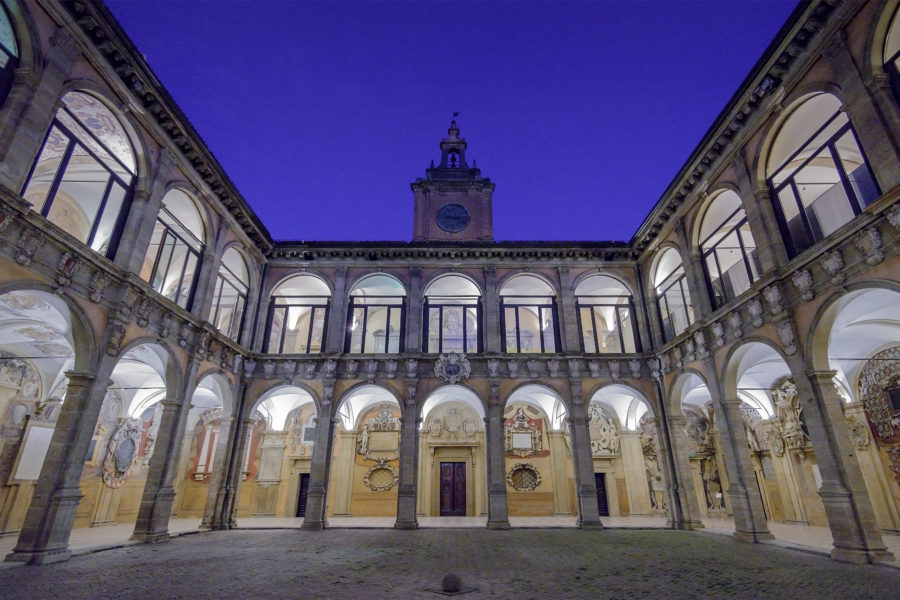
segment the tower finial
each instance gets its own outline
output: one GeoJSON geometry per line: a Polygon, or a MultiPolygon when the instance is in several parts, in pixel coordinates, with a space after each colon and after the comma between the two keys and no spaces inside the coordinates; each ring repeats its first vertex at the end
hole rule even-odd
{"type": "Polygon", "coordinates": [[[459,116],[460,112],[454,112],[450,127],[448,130],[449,138],[451,140],[458,140],[459,130],[456,123],[455,119],[459,116]]]}

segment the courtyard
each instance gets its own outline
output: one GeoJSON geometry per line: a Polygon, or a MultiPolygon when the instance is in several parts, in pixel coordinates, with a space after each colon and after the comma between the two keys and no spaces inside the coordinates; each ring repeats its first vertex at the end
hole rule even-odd
{"type": "Polygon", "coordinates": [[[317,533],[294,529],[217,531],[183,535],[161,545],[132,545],[75,557],[64,563],[39,567],[5,565],[0,571],[0,586],[4,598],[157,598],[350,598],[359,599],[442,598],[429,589],[439,589],[442,577],[450,571],[461,576],[463,586],[477,589],[463,596],[468,599],[625,598],[895,598],[900,580],[900,570],[883,566],[859,566],[840,563],[822,556],[767,544],[745,544],[717,534],[645,529],[608,529],[597,532],[567,529],[517,529],[506,531],[475,529],[422,529],[414,531],[334,528],[317,533]]]}

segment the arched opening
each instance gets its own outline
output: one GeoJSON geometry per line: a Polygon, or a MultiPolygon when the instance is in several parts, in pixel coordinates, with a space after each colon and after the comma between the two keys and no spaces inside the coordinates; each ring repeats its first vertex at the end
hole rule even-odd
{"type": "Polygon", "coordinates": [[[198,270],[205,243],[204,224],[193,198],[181,190],[173,189],[164,196],[140,274],[156,291],[185,309],[189,309],[192,303],[198,270]]]}
{"type": "Polygon", "coordinates": [[[818,322],[813,344],[817,360],[821,360],[823,345],[827,342],[828,369],[835,371],[835,385],[844,402],[844,424],[836,423],[836,427],[847,426],[879,527],[886,531],[900,531],[900,454],[897,449],[900,442],[900,292],[883,288],[865,288],[851,291],[830,304],[818,322]]]}
{"type": "Polygon", "coordinates": [[[687,456],[694,489],[702,517],[710,517],[723,518],[731,514],[730,499],[723,493],[728,487],[726,468],[718,439],[716,422],[719,417],[713,410],[711,394],[705,381],[695,373],[689,372],[679,376],[674,385],[672,402],[676,404],[685,418],[685,431],[688,443],[687,456]]]}
{"type": "Polygon", "coordinates": [[[504,409],[505,468],[506,472],[508,514],[512,517],[519,516],[528,517],[576,514],[574,472],[571,448],[567,426],[567,410],[560,396],[550,388],[535,384],[528,384],[517,389],[507,398],[504,409]]]}
{"type": "Polygon", "coordinates": [[[422,421],[420,427],[418,513],[424,516],[459,517],[487,516],[487,485],[485,433],[483,424],[485,416],[483,404],[472,390],[458,385],[446,385],[429,394],[422,407],[422,421]]]}
{"type": "Polygon", "coordinates": [[[705,213],[700,228],[700,245],[707,282],[715,307],[719,307],[746,291],[755,280],[759,278],[760,270],[757,260],[756,247],[739,195],[730,190],[726,190],[715,197],[705,213]]]}
{"type": "Polygon", "coordinates": [[[402,284],[392,276],[381,274],[374,274],[365,277],[355,284],[350,293],[350,304],[345,345],[346,351],[354,353],[395,353],[403,351],[405,327],[405,300],[406,292],[402,284]]]}
{"type": "Polygon", "coordinates": [[[499,292],[501,300],[501,326],[504,332],[502,351],[509,353],[556,353],[560,347],[558,334],[559,328],[555,293],[552,287],[542,279],[533,275],[521,274],[507,280],[499,292]]]}
{"type": "Polygon", "coordinates": [[[209,374],[199,381],[192,395],[181,452],[181,464],[175,484],[176,492],[175,512],[179,518],[190,519],[202,518],[205,525],[210,525],[216,495],[226,470],[226,459],[234,418],[233,412],[234,402],[231,383],[222,374],[209,374]]]}
{"type": "Polygon", "coordinates": [[[695,319],[686,277],[680,254],[675,248],[667,248],[658,257],[653,271],[652,280],[656,293],[656,301],[659,318],[664,330],[664,336],[667,341],[672,339],[684,331],[695,319]]]}
{"type": "Polygon", "coordinates": [[[587,353],[634,353],[640,351],[639,341],[636,335],[633,300],[630,291],[623,283],[611,277],[603,275],[591,275],[580,282],[574,290],[583,351],[587,353]]]}
{"type": "Polygon", "coordinates": [[[268,353],[307,354],[320,352],[324,349],[327,318],[331,292],[323,280],[313,275],[304,274],[291,277],[283,281],[273,290],[270,300],[268,320],[269,325],[266,346],[268,353]]]}
{"type": "Polygon", "coordinates": [[[895,96],[900,100],[900,9],[895,9],[884,43],[883,56],[883,66],[890,79],[895,96]]]}
{"type": "Polygon", "coordinates": [[[337,410],[339,418],[334,445],[328,490],[328,515],[336,517],[397,517],[401,424],[401,408],[394,395],[385,388],[374,385],[364,385],[353,389],[342,398],[337,410]]]}
{"type": "Polygon", "coordinates": [[[130,206],[136,172],[136,159],[133,147],[121,122],[105,104],[89,93],[73,91],[62,96],[62,105],[55,115],[22,195],[42,215],[81,242],[110,258],[114,256],[130,206]]]}
{"type": "Polygon", "coordinates": [[[249,273],[247,263],[243,256],[234,247],[226,249],[222,257],[213,292],[213,299],[210,311],[209,322],[225,335],[237,341],[242,331],[249,290],[249,273]]]}
{"type": "Polygon", "coordinates": [[[594,476],[597,484],[598,504],[601,516],[666,515],[666,498],[655,425],[649,403],[636,389],[620,384],[612,384],[599,389],[590,398],[588,407],[589,427],[594,476]]]}
{"type": "Polygon", "coordinates": [[[0,105],[1,107],[12,87],[15,71],[19,63],[19,54],[17,41],[9,14],[4,2],[0,2],[0,105]]]}
{"type": "Polygon", "coordinates": [[[237,517],[270,517],[293,518],[305,516],[306,502],[317,415],[315,401],[309,392],[296,386],[286,385],[267,391],[256,404],[253,413],[256,417],[256,424],[247,434],[242,481],[238,500],[237,517]]]}
{"type": "Polygon", "coordinates": [[[795,256],[826,237],[851,220],[880,194],[872,172],[861,149],[854,130],[838,98],[828,93],[816,93],[796,102],[773,140],[766,164],[766,178],[771,191],[780,226],[791,256],[795,256]]]}
{"type": "Polygon", "coordinates": [[[432,281],[425,291],[424,316],[426,325],[424,333],[424,346],[429,353],[445,353],[449,352],[470,353],[482,351],[481,326],[481,293],[477,286],[466,277],[451,274],[442,276],[432,281]]]}
{"type": "Polygon", "coordinates": [[[760,487],[767,519],[779,522],[828,526],[824,506],[818,492],[822,479],[804,420],[802,406],[787,363],[769,344],[754,341],[745,343],[734,351],[726,368],[725,388],[728,395],[734,394],[742,401],[741,410],[753,464],[760,487]]]}
{"type": "Polygon", "coordinates": [[[59,296],[38,290],[19,290],[0,294],[0,450],[0,491],[4,500],[0,507],[0,533],[13,534],[21,529],[66,395],[67,381],[66,372],[73,368],[77,353],[87,355],[90,349],[78,344],[73,333],[73,315],[65,302],[59,296]]]}

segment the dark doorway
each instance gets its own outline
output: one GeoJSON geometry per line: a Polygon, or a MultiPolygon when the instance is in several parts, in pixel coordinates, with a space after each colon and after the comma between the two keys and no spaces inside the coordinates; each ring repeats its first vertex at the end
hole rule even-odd
{"type": "Polygon", "coordinates": [[[609,509],[607,497],[605,477],[605,473],[595,473],[595,480],[597,492],[598,508],[600,516],[609,516],[609,509]]]}
{"type": "Polygon", "coordinates": [[[310,474],[305,473],[304,474],[300,474],[298,499],[296,517],[304,517],[306,510],[308,491],[310,474]]]}
{"type": "Polygon", "coordinates": [[[440,516],[466,516],[466,462],[440,462],[440,516]]]}

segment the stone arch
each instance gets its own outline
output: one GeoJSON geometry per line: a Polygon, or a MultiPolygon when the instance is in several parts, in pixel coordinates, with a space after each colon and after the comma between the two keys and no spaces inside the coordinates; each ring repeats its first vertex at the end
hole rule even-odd
{"type": "Polygon", "coordinates": [[[874,20],[874,26],[869,29],[862,54],[862,72],[877,78],[887,75],[884,65],[884,58],[885,44],[893,19],[900,9],[893,0],[880,0],[880,5],[876,10],[877,16],[874,20]]]}
{"type": "Polygon", "coordinates": [[[572,279],[570,288],[573,293],[584,281],[592,277],[603,276],[608,277],[620,283],[634,299],[635,295],[635,284],[620,274],[607,269],[593,269],[584,272],[572,279]]]}
{"type": "MultiPolygon", "coordinates": [[[[268,285],[261,297],[269,299],[277,288],[294,277],[308,275],[321,281],[327,288],[330,296],[334,297],[334,288],[333,284],[325,274],[318,270],[309,269],[305,269],[290,272],[283,275],[268,285]]],[[[350,288],[348,288],[348,294],[350,288]]]]}
{"type": "Polygon", "coordinates": [[[637,430],[641,419],[648,414],[656,418],[656,412],[652,404],[643,392],[631,384],[623,382],[604,382],[594,387],[588,396],[587,404],[597,401],[603,401],[599,397],[611,392],[620,394],[627,393],[632,394],[632,399],[628,404],[620,403],[618,407],[612,401],[607,401],[603,404],[611,409],[622,427],[632,431],[637,430]],[[646,408],[645,412],[640,410],[641,406],[646,408]]]}
{"type": "Polygon", "coordinates": [[[402,277],[388,271],[382,270],[377,270],[379,271],[364,272],[351,281],[347,281],[347,291],[348,295],[352,293],[360,283],[371,277],[383,276],[394,280],[402,288],[404,297],[409,296],[409,285],[402,277]]]}
{"type": "Polygon", "coordinates": [[[439,273],[431,277],[422,287],[423,291],[422,293],[424,298],[426,296],[430,288],[439,280],[446,277],[460,277],[467,280],[476,288],[479,297],[484,297],[484,288],[470,275],[466,273],[451,271],[447,272],[439,273]]]}
{"type": "Polygon", "coordinates": [[[726,192],[734,192],[741,200],[741,208],[743,209],[744,200],[741,190],[737,184],[726,181],[717,183],[716,185],[707,191],[701,202],[692,209],[690,221],[686,228],[689,233],[689,249],[700,252],[700,230],[709,210],[712,205],[720,195],[726,192]]]}
{"type": "Polygon", "coordinates": [[[515,401],[524,401],[540,408],[551,422],[554,430],[561,429],[564,427],[565,421],[571,414],[571,407],[565,396],[558,391],[554,386],[546,383],[536,383],[529,381],[525,381],[517,384],[508,392],[501,405],[501,410],[505,410],[509,403],[515,401]],[[516,397],[526,388],[536,388],[535,391],[542,390],[548,395],[555,398],[560,404],[565,413],[561,415],[558,413],[557,406],[527,397],[522,399],[516,397]]]}
{"type": "MultiPolygon", "coordinates": [[[[767,388],[776,381],[786,376],[792,375],[787,358],[779,344],[769,338],[762,336],[754,336],[742,339],[741,343],[731,347],[725,358],[721,378],[723,391],[726,398],[737,398],[759,410],[763,407],[765,414],[766,419],[775,413],[767,394],[765,400],[760,394],[740,393],[739,381],[747,371],[740,372],[741,366],[745,358],[752,360],[764,358],[772,368],[760,374],[767,388]],[[771,355],[766,359],[767,351],[772,353],[782,363],[784,368],[780,369],[771,355]],[[749,354],[754,353],[759,356],[754,357],[749,354]]],[[[759,392],[767,393],[765,389],[759,388],[759,392]]]]}
{"type": "Polygon", "coordinates": [[[170,192],[175,191],[181,192],[187,196],[193,204],[201,220],[203,229],[202,236],[198,236],[203,242],[206,247],[211,247],[215,240],[214,216],[215,212],[212,208],[210,203],[204,198],[202,193],[193,185],[183,180],[177,180],[167,184],[163,190],[161,198],[165,198],[170,192]]]}
{"type": "MultiPolygon", "coordinates": [[[[424,419],[428,417],[428,412],[438,404],[445,401],[440,399],[435,405],[429,405],[430,398],[435,395],[448,388],[459,388],[471,394],[478,402],[476,411],[482,418],[486,418],[487,404],[478,391],[465,382],[462,381],[455,384],[445,383],[441,383],[427,390],[424,395],[426,399],[417,409],[417,418],[424,419]]],[[[476,405],[472,403],[471,405],[474,409],[476,405]]],[[[420,427],[424,427],[424,420],[420,427]]]]}
{"type": "MultiPolygon", "coordinates": [[[[35,80],[39,80],[43,69],[43,48],[37,29],[36,24],[30,11],[24,9],[23,3],[18,0],[8,0],[4,3],[17,46],[17,61],[16,70],[33,74],[35,80]]],[[[13,116],[8,113],[14,109],[6,100],[20,93],[33,93],[31,86],[25,81],[29,78],[20,76],[14,78],[7,95],[0,99],[0,120],[9,123],[13,123],[13,116]]]]}
{"type": "Polygon", "coordinates": [[[259,392],[253,402],[247,402],[248,409],[247,415],[251,414],[266,400],[275,392],[281,389],[296,388],[307,394],[312,400],[317,415],[327,414],[327,410],[322,411],[321,401],[317,393],[308,385],[302,381],[280,382],[268,382],[259,392]]]}
{"type": "Polygon", "coordinates": [[[680,370],[675,378],[671,382],[667,396],[669,414],[673,416],[683,416],[683,406],[685,397],[693,392],[695,388],[689,388],[687,387],[692,378],[697,377],[704,387],[708,388],[708,381],[705,375],[700,371],[691,367],[687,367],[680,370]]]}
{"type": "Polygon", "coordinates": [[[498,295],[510,281],[521,277],[523,278],[532,277],[537,279],[548,286],[553,295],[558,295],[559,291],[559,286],[544,274],[536,271],[526,270],[511,272],[502,277],[497,283],[498,295]]]}
{"type": "Polygon", "coordinates": [[[211,367],[199,373],[196,378],[196,383],[194,386],[194,391],[208,378],[212,378],[220,382],[223,391],[227,391],[227,398],[221,398],[223,411],[227,415],[233,415],[236,408],[236,391],[237,383],[232,380],[232,376],[226,371],[217,367],[211,367]]]}
{"type": "Polygon", "coordinates": [[[125,343],[119,351],[116,357],[116,365],[130,352],[142,346],[152,350],[163,363],[164,372],[157,372],[166,385],[166,395],[171,398],[177,398],[184,387],[184,373],[177,356],[167,340],[152,335],[147,335],[134,338],[125,343]],[[155,350],[160,349],[161,353],[155,350]]]}
{"type": "MultiPolygon", "coordinates": [[[[373,394],[377,390],[387,393],[393,401],[399,405],[400,409],[401,417],[405,417],[405,404],[394,389],[388,386],[363,381],[355,384],[346,389],[341,395],[340,399],[334,403],[334,415],[341,420],[342,425],[351,424],[351,429],[357,427],[359,419],[362,413],[355,409],[350,415],[345,416],[341,415],[341,411],[347,401],[355,395],[360,394],[365,390],[369,388],[373,394]]],[[[366,410],[379,400],[371,400],[362,405],[361,412],[366,410]]]]}

